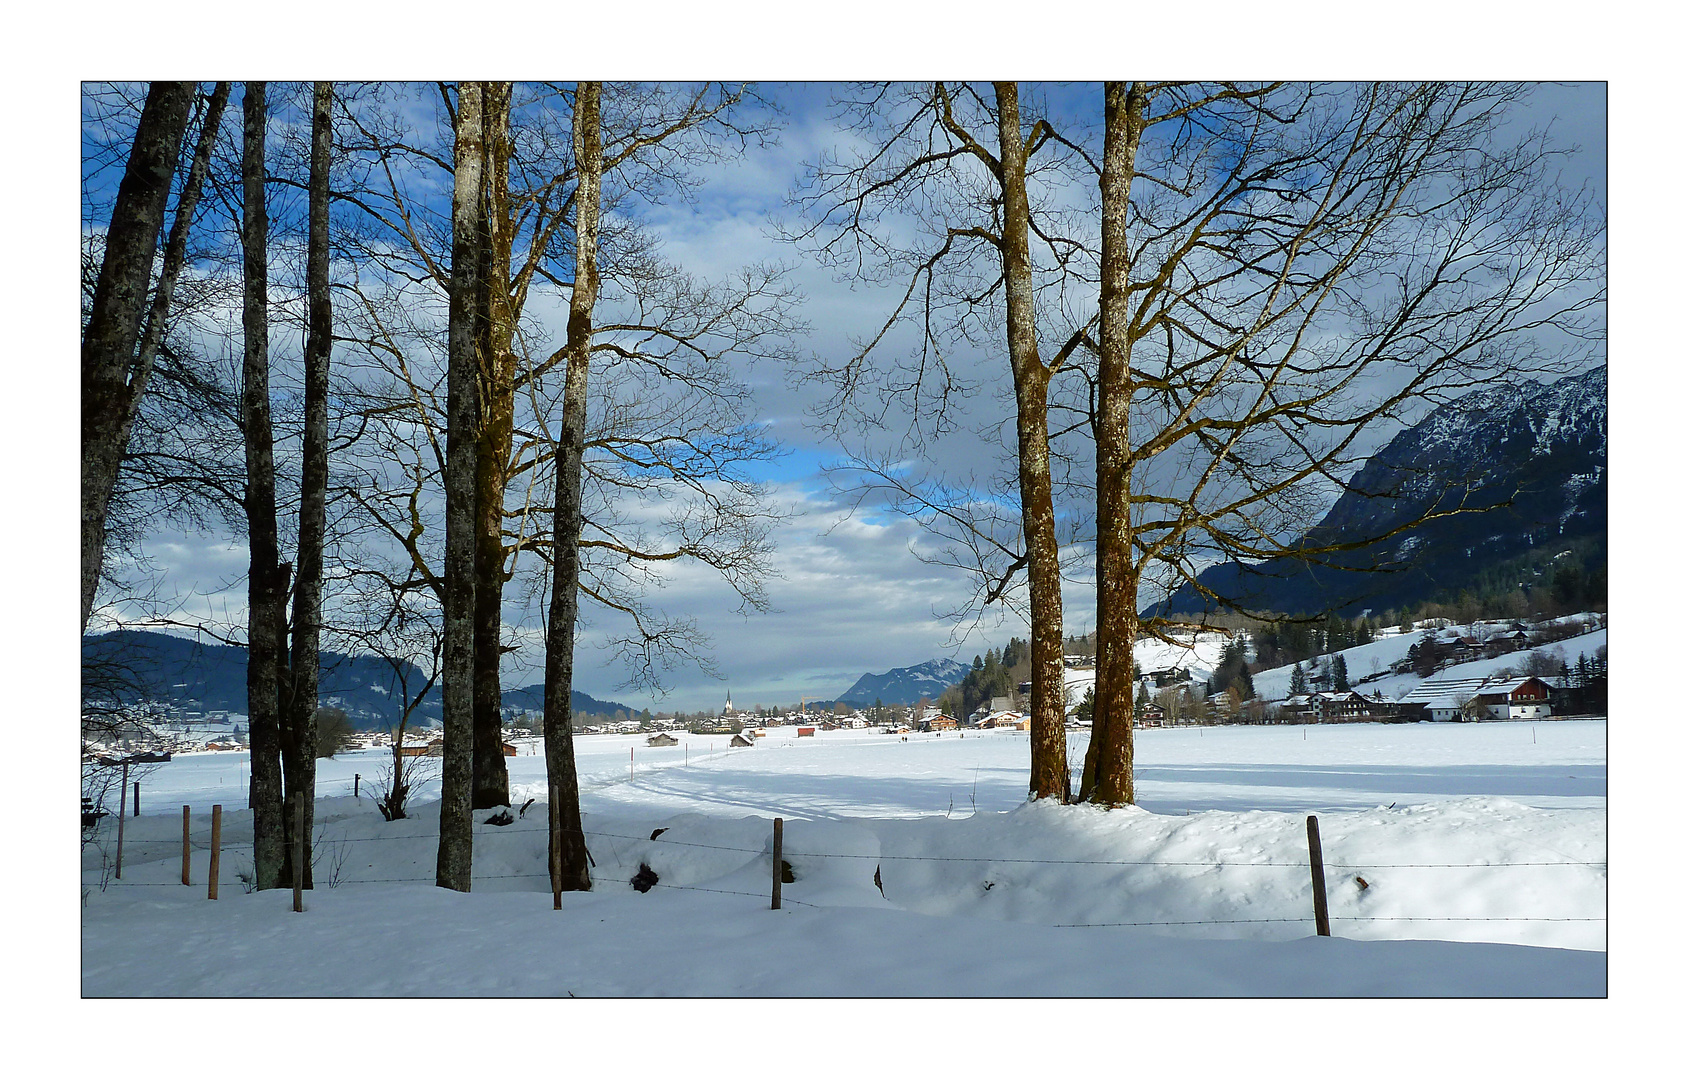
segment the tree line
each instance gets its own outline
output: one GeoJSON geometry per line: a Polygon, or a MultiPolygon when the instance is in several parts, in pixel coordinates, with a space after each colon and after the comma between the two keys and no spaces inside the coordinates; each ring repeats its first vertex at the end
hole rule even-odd
{"type": "Polygon", "coordinates": [[[747,359],[790,360],[797,298],[781,267],[751,266],[713,280],[666,262],[652,233],[636,224],[643,209],[690,196],[699,167],[769,137],[768,110],[748,86],[571,83],[307,84],[87,84],[84,88],[82,630],[100,625],[102,608],[133,616],[148,601],[146,530],[159,522],[232,536],[249,550],[246,612],[231,626],[167,605],[148,611],[154,625],[188,626],[247,646],[257,885],[288,886],[296,805],[310,834],[317,654],[325,634],[419,671],[406,702],[440,685],[445,741],[437,883],[469,889],[473,811],[510,801],[500,737],[500,660],[516,646],[506,613],[539,608],[546,664],[543,730],[565,888],[590,886],[569,735],[575,640],[585,604],[604,619],[633,686],[657,686],[678,663],[710,663],[695,619],[658,610],[646,597],[661,568],[681,560],[706,565],[730,584],[748,612],[765,608],[769,528],[780,516],[749,468],[774,454],[732,365],[747,359]]]}

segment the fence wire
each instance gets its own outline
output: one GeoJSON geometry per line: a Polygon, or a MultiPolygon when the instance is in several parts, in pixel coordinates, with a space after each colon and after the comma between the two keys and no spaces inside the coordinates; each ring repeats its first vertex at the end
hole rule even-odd
{"type": "MultiPolygon", "coordinates": [[[[1271,868],[1309,872],[1309,862],[1266,861],[1118,859],[1042,859],[1021,857],[904,855],[782,850],[785,858],[872,860],[880,862],[964,863],[998,865],[1132,867],[1271,868]]],[[[1327,868],[1376,870],[1391,869],[1504,869],[1518,867],[1570,867],[1607,869],[1606,860],[1530,860],[1511,862],[1388,863],[1349,859],[1324,861],[1327,868]]],[[[1330,922],[1371,923],[1429,922],[1434,923],[1605,923],[1605,916],[1585,917],[1551,916],[1374,916],[1330,915],[1330,922]]],[[[1059,928],[1157,927],[1291,923],[1304,924],[1313,921],[1311,916],[1228,919],[1147,920],[1049,924],[1059,928]]],[[[760,856],[770,854],[770,848],[704,843],[670,838],[583,830],[584,836],[760,856]]],[[[376,842],[425,841],[437,839],[436,833],[409,833],[385,836],[347,837],[319,836],[312,847],[332,847],[343,844],[376,842]]],[[[769,894],[656,881],[650,888],[712,893],[767,899],[769,894]]],[[[327,884],[331,888],[371,884],[435,884],[435,877],[409,878],[348,878],[327,884]]],[[[85,884],[101,888],[204,888],[203,884],[184,886],[179,882],[130,882],[111,880],[85,884]]],[[[551,882],[549,871],[474,875],[473,881],[528,880],[551,882]]],[[[125,840],[123,848],[165,848],[175,855],[181,852],[180,840],[125,840]]],[[[547,834],[531,828],[503,832],[476,831],[477,840],[519,836],[540,841],[547,834]]],[[[816,909],[820,906],[783,895],[781,903],[816,909]]],[[[190,839],[191,851],[208,851],[210,844],[190,839]]]]}

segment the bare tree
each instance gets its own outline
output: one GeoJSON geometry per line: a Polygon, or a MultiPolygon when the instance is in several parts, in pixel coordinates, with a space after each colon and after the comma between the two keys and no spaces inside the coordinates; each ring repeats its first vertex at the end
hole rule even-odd
{"type": "Polygon", "coordinates": [[[248,705],[251,751],[250,799],[254,814],[254,870],[257,889],[281,887],[284,883],[285,844],[284,799],[281,754],[285,739],[278,676],[285,657],[285,599],[292,566],[280,562],[269,378],[268,260],[268,221],[265,192],[266,83],[249,81],[244,88],[242,169],[243,331],[242,425],[245,437],[247,472],[245,502],[249,553],[248,598],[248,705]]]}
{"type": "MultiPolygon", "coordinates": [[[[286,692],[291,737],[284,751],[284,767],[292,798],[302,806],[302,817],[291,814],[286,818],[291,828],[301,821],[305,838],[313,835],[319,668],[323,612],[324,549],[326,540],[329,461],[328,432],[329,367],[333,332],[333,317],[329,275],[329,179],[332,150],[332,85],[324,81],[313,85],[306,255],[307,329],[304,357],[305,394],[296,569],[291,617],[291,683],[286,692]]],[[[293,843],[287,844],[288,874],[302,873],[303,887],[312,888],[310,859],[301,867],[291,866],[293,843]]]]}
{"type": "Polygon", "coordinates": [[[1165,611],[1139,617],[1145,591],[1165,595],[1181,583],[1195,587],[1212,609],[1255,615],[1245,596],[1216,594],[1197,575],[1213,559],[1327,561],[1437,516],[1485,509],[1460,496],[1458,470],[1359,495],[1400,503],[1431,493],[1405,520],[1396,514],[1383,535],[1320,537],[1306,526],[1359,462],[1371,432],[1470,387],[1586,363],[1599,348],[1604,293],[1602,224],[1585,194],[1560,190],[1549,168],[1555,156],[1540,131],[1510,139],[1500,130],[1525,87],[1452,83],[1348,86],[1111,83],[1104,86],[1104,146],[1101,167],[1100,325],[1085,417],[1096,448],[1099,661],[1096,722],[1080,795],[1107,806],[1133,801],[1130,646],[1141,632],[1165,638],[1175,624],[1165,611]]]}
{"type": "Polygon", "coordinates": [[[557,474],[554,504],[552,601],[547,625],[544,706],[544,739],[552,818],[551,839],[555,889],[590,890],[591,882],[580,812],[571,727],[571,698],[580,577],[579,557],[582,522],[581,481],[586,432],[587,383],[593,331],[593,314],[600,286],[597,264],[599,219],[604,161],[600,121],[601,84],[589,82],[577,87],[574,115],[574,140],[579,178],[575,195],[576,271],[570,304],[563,413],[555,451],[557,474]]]}
{"type": "Polygon", "coordinates": [[[471,82],[460,89],[456,122],[453,198],[446,455],[444,479],[446,509],[444,561],[441,574],[444,616],[442,702],[445,747],[442,765],[442,796],[437,885],[465,892],[471,889],[474,643],[475,585],[474,569],[477,436],[479,431],[478,384],[485,339],[482,299],[485,274],[482,236],[485,226],[483,207],[484,133],[482,123],[483,87],[471,82]]]}
{"type": "MultiPolygon", "coordinates": [[[[702,284],[656,258],[654,242],[623,215],[600,238],[600,266],[619,319],[603,324],[594,351],[606,358],[589,413],[582,504],[587,530],[583,585],[592,600],[634,621],[635,629],[619,640],[640,681],[653,682],[679,657],[697,656],[704,643],[692,620],[664,618],[641,602],[656,569],[678,557],[708,561],[756,596],[767,508],[755,486],[732,478],[745,462],[768,457],[773,448],[743,423],[744,393],[721,360],[727,351],[753,355],[792,323],[784,314],[793,301],[776,268],[753,268],[732,284],[702,284]],[[678,507],[660,527],[630,505],[678,507]],[[686,488],[685,504],[660,493],[686,488]]],[[[513,649],[499,625],[523,553],[551,554],[549,492],[553,447],[545,418],[561,407],[559,379],[565,350],[548,344],[543,298],[565,302],[574,286],[572,215],[577,179],[569,125],[574,88],[525,84],[496,88],[493,113],[483,108],[485,229],[478,252],[487,262],[477,461],[475,806],[507,801],[499,734],[499,660],[513,649]]],[[[389,402],[370,401],[372,421],[391,428],[391,446],[437,435],[440,412],[426,352],[433,348],[425,283],[447,290],[447,260],[424,187],[411,190],[414,173],[450,167],[403,115],[369,107],[352,118],[368,183],[354,196],[375,225],[368,240],[353,240],[370,275],[359,287],[360,346],[393,378],[389,402]]],[[[614,214],[623,199],[651,200],[687,186],[686,165],[720,153],[719,140],[760,138],[758,128],[735,128],[726,115],[748,96],[741,87],[610,87],[606,204],[614,214]]],[[[408,463],[401,487],[359,496],[388,532],[425,565],[430,501],[410,502],[415,472],[408,463]]],[[[462,121],[450,86],[432,95],[454,125],[462,121]]],[[[409,456],[412,463],[433,469],[435,453],[409,456]]],[[[547,595],[550,569],[530,595],[547,595]]]]}
{"type": "Polygon", "coordinates": [[[229,90],[227,82],[217,84],[205,106],[198,143],[181,193],[150,306],[146,303],[167,203],[197,90],[194,83],[160,82],[150,86],[106,232],[103,257],[83,333],[82,352],[81,499],[81,628],[86,631],[104,564],[108,509],[135,417],[163,338],[176,282],[184,261],[188,237],[229,90]]]}
{"type": "MultiPolygon", "coordinates": [[[[1165,611],[1141,620],[1137,611],[1217,559],[1331,562],[1381,537],[1315,537],[1307,529],[1386,426],[1471,385],[1586,363],[1598,348],[1602,297],[1600,223],[1582,194],[1556,190],[1545,168],[1554,156],[1540,132],[1506,144],[1497,134],[1520,87],[1107,84],[1097,153],[1094,121],[1042,115],[1024,139],[1028,162],[1044,152],[1043,203],[1029,201],[1037,317],[1066,343],[1046,369],[1052,436],[1044,449],[1019,439],[1021,472],[1030,447],[1066,504],[1078,556],[1093,522],[1100,625],[1096,723],[1080,795],[1108,806],[1131,801],[1131,644],[1140,633],[1168,636],[1178,627],[1165,611]],[[1096,185],[1088,202],[1073,196],[1076,177],[1096,185]]],[[[883,399],[901,399],[926,412],[925,435],[941,434],[968,380],[953,364],[954,347],[1001,327],[1015,359],[1012,264],[961,258],[968,243],[1000,243],[1021,202],[994,173],[981,180],[956,164],[982,155],[955,114],[963,105],[1001,121],[1009,98],[999,90],[993,115],[983,91],[904,95],[877,86],[844,103],[871,149],[854,162],[821,161],[798,201],[815,223],[803,234],[832,264],[901,276],[902,306],[854,358],[817,374],[840,390],[836,402],[870,400],[854,417],[876,422],[883,399]],[[922,334],[908,361],[870,368],[863,357],[884,345],[905,312],[922,334]],[[894,220],[873,232],[875,212],[894,220]]],[[[932,560],[970,571],[977,584],[971,610],[1014,598],[1024,570],[1034,594],[1038,507],[1005,479],[922,475],[903,446],[858,455],[838,483],[915,518],[948,545],[932,560]]],[[[1404,500],[1431,494],[1422,511],[1391,519],[1386,535],[1438,515],[1480,511],[1456,476],[1407,478],[1370,498],[1404,500]]],[[[1255,615],[1244,598],[1207,590],[1212,609],[1255,615]]],[[[1015,417],[1024,429],[1027,382],[1017,375],[1015,417]]],[[[1035,639],[1054,617],[1028,610],[1035,639]]]]}
{"type": "Polygon", "coordinates": [[[1016,479],[1001,492],[1016,506],[1015,537],[995,528],[993,501],[936,498],[903,481],[892,462],[904,448],[856,457],[858,466],[890,487],[910,514],[962,539],[982,570],[981,605],[1001,600],[1015,576],[1025,572],[1031,635],[1031,797],[1067,799],[1070,794],[1064,730],[1061,574],[1048,421],[1050,386],[1083,338],[1070,331],[1055,351],[1045,353],[1039,339],[1052,323],[1040,304],[1059,303],[1075,242],[1064,235],[1061,207],[1034,198],[1039,169],[1061,169],[1068,147],[1045,118],[1023,116],[1020,87],[1006,81],[985,89],[939,82],[912,88],[868,87],[839,103],[868,148],[848,162],[828,157],[818,162],[796,202],[812,223],[792,235],[830,264],[897,280],[901,297],[884,325],[847,361],[815,373],[836,389],[824,413],[873,425],[883,419],[888,400],[903,400],[912,410],[911,432],[933,438],[952,429],[957,400],[970,389],[966,373],[952,366],[948,347],[996,338],[1006,349],[1013,384],[1016,479]],[[900,321],[916,325],[920,338],[908,361],[874,369],[869,363],[900,321]],[[1007,565],[987,569],[996,555],[1007,565]]]}
{"type": "Polygon", "coordinates": [[[396,700],[398,711],[392,731],[392,761],[379,779],[377,790],[378,809],[388,821],[406,817],[409,800],[420,782],[431,777],[436,759],[402,753],[410,723],[440,679],[443,635],[437,594],[430,583],[401,568],[382,566],[378,558],[372,558],[354,577],[352,587],[361,616],[351,638],[358,646],[381,659],[392,671],[387,687],[396,700]]]}

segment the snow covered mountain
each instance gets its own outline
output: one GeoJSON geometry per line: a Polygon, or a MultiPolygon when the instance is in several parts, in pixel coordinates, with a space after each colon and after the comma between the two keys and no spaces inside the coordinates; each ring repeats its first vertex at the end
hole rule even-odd
{"type": "MultiPolygon", "coordinates": [[[[1527,564],[1547,561],[1576,546],[1586,567],[1605,567],[1607,519],[1607,368],[1603,366],[1550,383],[1479,390],[1438,408],[1418,424],[1399,433],[1349,480],[1347,488],[1321,522],[1306,534],[1308,544],[1352,542],[1386,534],[1426,512],[1472,507],[1489,509],[1439,518],[1341,556],[1343,568],[1311,567],[1289,558],[1252,565],[1225,563],[1205,570],[1199,580],[1222,594],[1243,597],[1259,609],[1312,613],[1332,607],[1345,614],[1400,606],[1488,583],[1509,588],[1530,583],[1527,564]]],[[[1170,611],[1202,611],[1199,595],[1188,587],[1171,597],[1170,611]]]]}
{"type": "Polygon", "coordinates": [[[882,674],[865,674],[837,699],[856,706],[872,706],[877,700],[885,704],[914,705],[923,697],[935,700],[944,690],[960,681],[970,670],[967,665],[952,659],[938,658],[913,666],[895,669],[882,674]]]}

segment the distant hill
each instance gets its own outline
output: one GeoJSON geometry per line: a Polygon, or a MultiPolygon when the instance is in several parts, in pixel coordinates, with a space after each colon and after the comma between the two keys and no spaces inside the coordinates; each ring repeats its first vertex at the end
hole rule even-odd
{"type": "MultiPolygon", "coordinates": [[[[618,711],[625,712],[630,719],[637,718],[641,712],[639,708],[614,701],[600,700],[578,691],[571,691],[571,707],[575,713],[614,715],[618,711]]],[[[504,707],[536,712],[544,711],[544,686],[542,682],[518,689],[505,689],[502,694],[504,707]]]]}
{"type": "Polygon", "coordinates": [[[917,665],[895,669],[882,674],[863,674],[838,700],[857,707],[872,706],[877,700],[884,704],[915,705],[923,696],[935,701],[944,690],[960,681],[970,670],[967,665],[951,659],[939,658],[917,665]]]}
{"type": "MultiPolygon", "coordinates": [[[[203,643],[192,639],[147,631],[125,630],[83,638],[84,697],[163,701],[184,709],[246,713],[246,647],[203,643]]],[[[356,727],[373,729],[398,722],[400,714],[401,681],[387,661],[371,656],[349,656],[325,650],[321,655],[320,701],[344,709],[356,727]]],[[[619,703],[597,699],[576,691],[570,701],[575,712],[637,715],[639,710],[619,703]]],[[[504,691],[504,706],[539,712],[543,705],[543,685],[504,691]]],[[[438,684],[413,715],[413,721],[438,719],[441,714],[438,684]]],[[[426,675],[408,662],[404,668],[412,695],[426,682],[426,675]]]]}
{"type": "MultiPolygon", "coordinates": [[[[1401,534],[1341,555],[1344,568],[1315,567],[1286,557],[1257,564],[1223,563],[1205,570],[1197,580],[1222,595],[1245,598],[1255,609],[1310,614],[1331,608],[1345,615],[1407,606],[1468,590],[1539,585],[1558,555],[1572,550],[1586,573],[1605,572],[1607,519],[1607,370],[1604,366],[1551,383],[1480,390],[1440,407],[1416,425],[1399,433],[1352,477],[1345,492],[1306,537],[1310,544],[1339,543],[1383,534],[1431,509],[1510,502],[1496,509],[1435,519],[1401,534]]],[[[1161,611],[1201,612],[1205,605],[1199,594],[1188,585],[1174,594],[1161,611]]]]}

